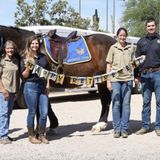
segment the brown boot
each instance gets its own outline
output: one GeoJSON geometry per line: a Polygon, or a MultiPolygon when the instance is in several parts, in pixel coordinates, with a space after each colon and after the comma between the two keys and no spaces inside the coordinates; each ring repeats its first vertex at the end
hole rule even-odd
{"type": "Polygon", "coordinates": [[[35,136],[38,140],[39,134],[39,126],[38,123],[35,129],[35,136]]]}
{"type": "Polygon", "coordinates": [[[47,144],[49,144],[49,142],[47,138],[46,137],[45,128],[39,127],[39,139],[42,143],[47,144]]]}
{"type": "Polygon", "coordinates": [[[34,134],[34,129],[29,127],[28,126],[28,131],[29,141],[34,144],[40,144],[42,142],[36,138],[34,134]]]}

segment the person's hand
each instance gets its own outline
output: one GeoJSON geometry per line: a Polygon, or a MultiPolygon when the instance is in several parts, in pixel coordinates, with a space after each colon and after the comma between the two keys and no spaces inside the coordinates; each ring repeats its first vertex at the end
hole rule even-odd
{"type": "Polygon", "coordinates": [[[139,85],[140,81],[140,78],[138,77],[134,79],[135,85],[139,85]]]}
{"type": "Polygon", "coordinates": [[[49,87],[46,87],[45,93],[48,95],[49,95],[50,89],[49,87]]]}
{"type": "Polygon", "coordinates": [[[5,101],[9,100],[9,92],[5,89],[3,92],[4,99],[5,101]]]}
{"type": "Polygon", "coordinates": [[[25,64],[28,62],[33,63],[31,64],[35,64],[35,62],[34,58],[27,58],[24,60],[25,64]]]}
{"type": "Polygon", "coordinates": [[[107,87],[109,91],[112,91],[112,85],[110,81],[107,81],[107,87]]]}
{"type": "Polygon", "coordinates": [[[146,59],[146,56],[145,55],[141,55],[142,60],[142,64],[146,59]]]}
{"type": "Polygon", "coordinates": [[[24,60],[25,67],[31,70],[32,70],[34,65],[35,65],[35,60],[32,58],[28,58],[24,60]]]}
{"type": "Polygon", "coordinates": [[[14,101],[17,100],[18,96],[19,95],[15,94],[14,99],[14,101]]]}
{"type": "Polygon", "coordinates": [[[138,92],[138,94],[141,90],[141,83],[140,78],[136,78],[134,79],[135,85],[135,92],[138,92]]]}

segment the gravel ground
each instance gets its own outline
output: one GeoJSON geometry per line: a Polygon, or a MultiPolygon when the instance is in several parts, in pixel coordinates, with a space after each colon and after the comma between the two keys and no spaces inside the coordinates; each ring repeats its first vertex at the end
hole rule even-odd
{"type": "Polygon", "coordinates": [[[130,131],[131,133],[127,139],[121,138],[117,139],[113,138],[113,131],[111,122],[112,118],[111,110],[110,109],[109,120],[108,125],[106,130],[101,132],[97,134],[94,134],[90,131],[92,126],[98,120],[100,113],[101,106],[99,100],[73,101],[71,100],[59,103],[52,103],[52,106],[55,112],[59,119],[59,126],[57,129],[57,135],[47,135],[50,141],[50,145],[42,144],[34,145],[28,142],[26,124],[26,120],[27,110],[14,110],[11,118],[10,135],[16,139],[12,144],[6,145],[0,145],[0,160],[43,160],[41,159],[50,160],[158,160],[160,156],[160,137],[156,136],[154,131],[155,109],[155,102],[153,96],[152,107],[152,114],[151,118],[152,122],[152,130],[150,133],[143,135],[135,135],[135,133],[141,126],[141,110],[142,100],[141,95],[133,95],[131,105],[131,122],[130,131]]]}

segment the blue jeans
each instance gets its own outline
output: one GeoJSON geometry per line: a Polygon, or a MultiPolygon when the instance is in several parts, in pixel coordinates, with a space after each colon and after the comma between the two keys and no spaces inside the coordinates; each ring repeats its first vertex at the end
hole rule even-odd
{"type": "Polygon", "coordinates": [[[3,93],[0,92],[0,139],[5,138],[8,136],[9,129],[10,119],[10,115],[11,115],[14,103],[14,99],[15,95],[14,93],[10,93],[9,96],[9,100],[5,101],[4,98],[3,93]]]}
{"type": "Polygon", "coordinates": [[[43,128],[47,127],[46,126],[46,123],[48,111],[48,97],[44,92],[46,88],[46,83],[42,82],[34,83],[36,82],[26,82],[24,86],[24,90],[23,92],[25,101],[27,105],[28,109],[27,123],[27,127],[32,128],[34,128],[34,122],[37,106],[39,107],[40,116],[39,121],[39,126],[43,128]]]}
{"type": "Polygon", "coordinates": [[[155,91],[156,105],[156,116],[155,129],[160,129],[160,71],[155,71],[157,72],[150,72],[142,73],[141,76],[141,90],[143,98],[142,121],[142,127],[148,129],[150,128],[150,123],[151,123],[150,119],[151,113],[151,104],[152,92],[155,91]]]}
{"type": "Polygon", "coordinates": [[[133,81],[121,81],[119,82],[112,82],[112,109],[113,123],[113,127],[115,132],[128,132],[129,127],[130,111],[130,104],[132,89],[133,85],[133,81]]]}

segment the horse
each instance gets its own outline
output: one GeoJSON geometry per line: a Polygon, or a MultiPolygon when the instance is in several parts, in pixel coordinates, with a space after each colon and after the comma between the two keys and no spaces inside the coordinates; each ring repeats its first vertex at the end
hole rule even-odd
{"type": "MultiPolygon", "coordinates": [[[[4,50],[3,46],[6,41],[8,40],[12,40],[16,45],[17,46],[15,56],[20,60],[24,50],[29,37],[34,35],[36,34],[32,31],[30,31],[22,29],[15,27],[9,26],[11,27],[0,25],[0,54],[2,54],[4,50]]],[[[17,100],[15,101],[14,108],[22,109],[27,108],[23,97],[23,84],[25,83],[22,83],[20,90],[17,96],[18,96],[17,100]]],[[[49,104],[48,116],[50,121],[50,126],[51,128],[55,128],[58,127],[58,119],[53,111],[52,111],[50,103],[49,104]]]]}
{"type": "MultiPolygon", "coordinates": [[[[67,49],[68,51],[67,44],[70,43],[70,42],[74,44],[74,40],[75,41],[80,37],[75,34],[78,32],[74,31],[71,33],[66,37],[62,37],[56,34],[56,30],[50,30],[48,34],[51,51],[51,52],[55,52],[55,54],[52,59],[51,56],[47,54],[52,61],[54,65],[56,72],[61,74],[65,74],[64,80],[62,84],[58,85],[60,87],[66,88],[64,87],[71,88],[77,86],[77,84],[71,84],[70,82],[70,78],[68,77],[91,77],[99,75],[102,75],[106,73],[106,63],[107,65],[106,59],[110,46],[117,42],[116,41],[115,39],[107,35],[103,34],[92,34],[87,36],[83,36],[83,38],[86,44],[91,55],[91,59],[88,61],[81,63],[75,63],[71,64],[63,63],[65,58],[67,57],[67,49]]],[[[92,127],[92,131],[97,132],[99,132],[107,127],[107,120],[109,111],[109,107],[111,102],[111,94],[106,85],[106,81],[105,81],[101,83],[97,83],[99,95],[100,97],[102,107],[100,117],[98,123],[96,124],[92,127]]],[[[44,50],[44,46],[43,44],[41,49],[45,51],[46,53],[46,46],[44,50]]]]}
{"type": "MultiPolygon", "coordinates": [[[[81,63],[69,65],[65,64],[61,64],[63,65],[59,67],[62,69],[58,71],[61,72],[65,73],[66,77],[64,79],[64,83],[62,84],[57,84],[53,83],[53,85],[60,87],[73,87],[77,86],[75,85],[70,84],[67,75],[72,76],[84,77],[85,76],[90,77],[98,75],[105,74],[106,72],[106,59],[110,46],[114,44],[116,41],[115,39],[109,36],[102,34],[91,34],[93,35],[85,36],[83,37],[88,47],[89,53],[90,51],[91,58],[89,61],[81,63]]],[[[106,82],[102,82],[97,84],[102,107],[100,117],[97,123],[92,127],[92,131],[94,131],[98,132],[105,129],[107,126],[107,121],[109,112],[109,108],[111,101],[111,94],[109,90],[107,89],[106,82]]],[[[24,48],[26,42],[29,36],[30,36],[36,33],[22,29],[13,27],[10,27],[0,26],[0,34],[6,40],[10,39],[14,41],[19,48],[18,53],[22,54],[21,53],[21,52],[24,48]]],[[[49,37],[52,37],[51,45],[52,47],[50,48],[54,48],[54,37],[56,40],[58,36],[59,46],[58,47],[61,51],[65,50],[62,44],[63,43],[69,40],[74,35],[69,35],[68,38],[60,37],[57,35],[53,34],[49,37]]],[[[41,51],[47,55],[44,43],[41,45],[41,51]]],[[[62,54],[60,60],[62,62],[64,58],[62,54]]],[[[56,66],[58,65],[52,62],[51,66],[56,66]]]]}

